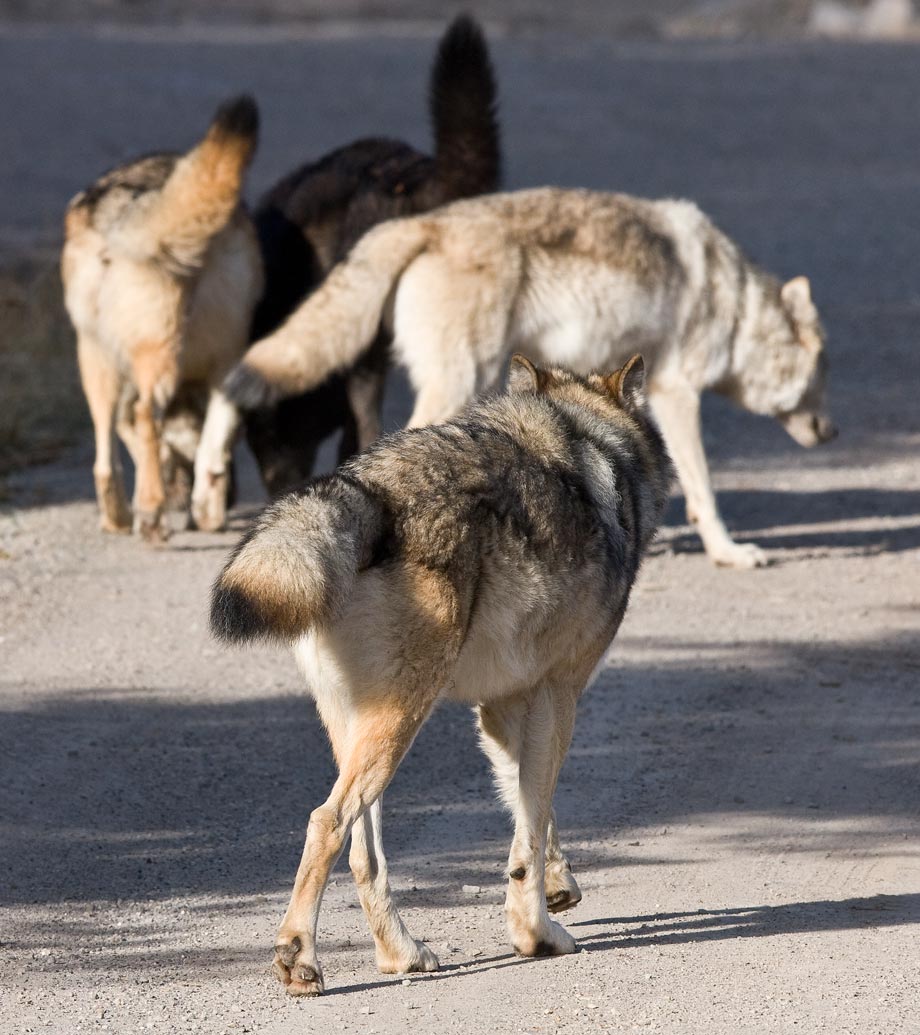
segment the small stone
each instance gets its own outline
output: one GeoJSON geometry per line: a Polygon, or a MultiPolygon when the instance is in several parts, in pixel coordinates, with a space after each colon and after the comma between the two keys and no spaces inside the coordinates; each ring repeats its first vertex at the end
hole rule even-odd
{"type": "Polygon", "coordinates": [[[462,890],[464,894],[470,894],[472,895],[479,894],[483,891],[481,887],[477,885],[463,885],[462,890]]]}

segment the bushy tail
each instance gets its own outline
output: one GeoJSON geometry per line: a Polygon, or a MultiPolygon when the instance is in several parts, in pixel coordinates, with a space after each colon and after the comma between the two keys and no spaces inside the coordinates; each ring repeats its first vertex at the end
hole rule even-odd
{"type": "Polygon", "coordinates": [[[244,174],[256,149],[259,119],[256,104],[250,96],[241,96],[223,104],[218,110],[203,140],[192,150],[180,158],[162,189],[143,196],[119,220],[109,236],[112,244],[134,255],[164,259],[179,267],[193,269],[199,266],[210,241],[229,221],[240,199],[244,174]]]}
{"type": "Polygon", "coordinates": [[[381,514],[378,507],[359,485],[335,475],[312,484],[305,493],[290,495],[271,505],[239,544],[212,589],[210,620],[212,634],[225,642],[242,643],[257,639],[291,640],[335,618],[349,598],[358,571],[370,563],[374,545],[380,535],[381,514]]]}
{"type": "Polygon", "coordinates": [[[494,191],[499,188],[501,177],[500,133],[497,115],[497,89],[486,40],[480,26],[469,16],[461,15],[451,23],[441,40],[431,75],[430,90],[430,114],[434,132],[437,176],[445,192],[445,201],[494,191]]]}
{"type": "Polygon", "coordinates": [[[386,221],[371,229],[354,247],[345,260],[333,269],[319,288],[307,298],[275,332],[253,345],[229,375],[223,387],[229,398],[244,409],[260,408],[316,387],[332,374],[350,366],[372,342],[378,328],[387,299],[406,267],[426,248],[431,232],[431,221],[423,216],[386,221]]]}

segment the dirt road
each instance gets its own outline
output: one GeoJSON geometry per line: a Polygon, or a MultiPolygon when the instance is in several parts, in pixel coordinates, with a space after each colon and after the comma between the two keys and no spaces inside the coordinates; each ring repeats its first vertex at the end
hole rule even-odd
{"type": "MultiPolygon", "coordinates": [[[[585,701],[556,806],[585,900],[566,920],[583,951],[565,959],[526,963],[510,955],[502,929],[502,872],[510,837],[465,710],[444,707],[423,731],[385,798],[391,877],[409,928],[439,953],[442,971],[405,980],[381,977],[347,871],[341,866],[325,899],[321,945],[329,994],[319,1001],[290,1002],[268,976],[271,942],[299,855],[305,818],[332,782],[330,752],[289,658],[270,650],[226,654],[207,640],[207,588],[252,504],[224,536],[180,535],[162,552],[96,532],[88,447],[12,480],[0,527],[0,1030],[7,1032],[512,1032],[596,1031],[905,1033],[917,1030],[920,899],[920,266],[920,66],[915,49],[794,46],[612,46],[601,41],[540,37],[496,45],[511,186],[553,182],[693,196],[757,258],[784,276],[808,272],[829,328],[833,403],[843,436],[831,447],[805,454],[771,424],[709,404],[705,424],[728,525],[774,551],[775,566],[747,574],[712,569],[675,508],[607,666],[585,701]]],[[[267,126],[254,180],[260,187],[298,160],[358,133],[386,130],[424,144],[421,91],[431,40],[353,38],[258,44],[76,38],[52,32],[3,38],[0,75],[6,110],[0,129],[0,241],[50,243],[66,196],[125,152],[189,140],[221,95],[249,86],[264,105],[267,126]]],[[[405,411],[405,392],[393,391],[391,421],[405,411]]]]}

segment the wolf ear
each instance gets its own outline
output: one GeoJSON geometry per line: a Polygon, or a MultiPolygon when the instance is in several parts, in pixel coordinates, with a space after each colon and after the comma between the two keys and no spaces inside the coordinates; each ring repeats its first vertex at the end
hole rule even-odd
{"type": "Polygon", "coordinates": [[[646,384],[644,361],[641,355],[636,354],[619,370],[609,376],[606,381],[609,392],[623,408],[633,409],[644,404],[646,400],[645,392],[646,384]]]}
{"type": "Polygon", "coordinates": [[[508,391],[513,394],[526,392],[537,393],[544,389],[548,380],[545,373],[538,368],[529,360],[519,353],[515,353],[511,359],[508,378],[508,391]]]}
{"type": "Polygon", "coordinates": [[[783,284],[781,291],[781,297],[784,305],[790,314],[797,323],[805,323],[813,321],[818,316],[812,300],[809,279],[805,276],[798,276],[783,284]]]}

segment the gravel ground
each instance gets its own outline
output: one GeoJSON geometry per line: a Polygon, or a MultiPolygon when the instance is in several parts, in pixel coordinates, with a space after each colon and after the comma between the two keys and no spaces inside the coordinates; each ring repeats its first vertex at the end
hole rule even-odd
{"type": "MultiPolygon", "coordinates": [[[[593,1031],[890,1033],[917,1030],[920,852],[920,409],[920,163],[920,63],[913,48],[719,45],[619,47],[594,39],[534,37],[496,44],[511,186],[558,182],[694,197],[757,258],[783,275],[809,272],[829,330],[834,410],[843,436],[824,450],[803,453],[776,427],[711,402],[705,428],[729,526],[774,551],[774,566],[742,574],[711,568],[674,507],[607,665],[584,704],[556,804],[585,900],[566,918],[583,951],[558,961],[520,962],[504,942],[501,874],[510,838],[465,710],[445,707],[427,724],[385,798],[392,881],[410,929],[439,952],[442,972],[406,979],[379,976],[348,871],[339,868],[325,900],[320,942],[329,993],[323,1000],[290,1002],[267,974],[273,933],[283,911],[309,813],[333,779],[328,747],[289,658],[271,650],[227,654],[207,640],[207,587],[259,498],[250,466],[232,531],[218,536],[179,535],[162,551],[96,532],[88,446],[11,479],[0,527],[0,1027],[3,1032],[393,1032],[405,1030],[475,1033],[593,1031]]],[[[0,82],[7,108],[0,130],[0,245],[51,247],[65,199],[102,167],[133,151],[190,141],[220,97],[243,86],[256,90],[267,121],[253,189],[300,160],[356,134],[386,130],[425,145],[421,90],[432,41],[394,36],[249,43],[27,31],[0,39],[0,82]]],[[[406,411],[406,390],[393,386],[390,422],[406,411]]]]}

